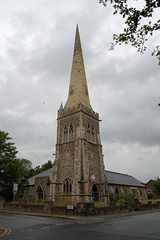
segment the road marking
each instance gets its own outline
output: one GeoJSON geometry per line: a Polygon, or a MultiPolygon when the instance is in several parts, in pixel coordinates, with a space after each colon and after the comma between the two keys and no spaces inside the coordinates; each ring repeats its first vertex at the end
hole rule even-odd
{"type": "Polygon", "coordinates": [[[9,235],[10,234],[12,230],[11,229],[0,226],[0,235],[1,233],[0,237],[4,236],[5,235],[9,235]],[[3,232],[1,235],[2,230],[3,232]]]}
{"type": "Polygon", "coordinates": [[[29,221],[33,222],[37,223],[35,222],[39,223],[43,223],[48,224],[48,222],[42,221],[37,220],[29,219],[29,221]]]}
{"type": "Polygon", "coordinates": [[[43,230],[43,229],[47,229],[51,227],[47,226],[47,227],[40,228],[43,230]]]}
{"type": "Polygon", "coordinates": [[[12,230],[8,228],[8,230],[7,228],[8,232],[7,235],[9,235],[10,234],[12,230]]]}
{"type": "Polygon", "coordinates": [[[59,223],[54,225],[59,226],[65,225],[63,223],[59,223]]]}
{"type": "Polygon", "coordinates": [[[0,235],[0,237],[4,236],[7,232],[7,230],[3,229],[4,231],[4,233],[0,235]]]}

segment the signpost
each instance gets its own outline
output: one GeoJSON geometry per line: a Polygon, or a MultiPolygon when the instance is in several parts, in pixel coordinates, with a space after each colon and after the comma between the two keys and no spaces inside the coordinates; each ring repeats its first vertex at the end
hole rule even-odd
{"type": "Polygon", "coordinates": [[[16,194],[18,190],[18,184],[14,183],[13,186],[13,193],[15,193],[16,194]]]}
{"type": "Polygon", "coordinates": [[[14,208],[15,194],[17,193],[18,189],[18,184],[14,183],[13,184],[13,195],[14,193],[13,200],[13,210],[14,208]]]}

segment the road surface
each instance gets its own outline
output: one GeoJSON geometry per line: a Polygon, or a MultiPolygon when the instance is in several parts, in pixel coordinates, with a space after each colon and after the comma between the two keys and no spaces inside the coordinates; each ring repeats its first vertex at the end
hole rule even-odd
{"type": "Polygon", "coordinates": [[[110,240],[145,240],[160,239],[160,211],[157,211],[144,214],[128,216],[116,217],[99,217],[85,218],[73,220],[58,218],[53,218],[23,215],[14,214],[0,213],[0,240],[6,240],[46,240],[96,240],[103,239],[110,240]]]}

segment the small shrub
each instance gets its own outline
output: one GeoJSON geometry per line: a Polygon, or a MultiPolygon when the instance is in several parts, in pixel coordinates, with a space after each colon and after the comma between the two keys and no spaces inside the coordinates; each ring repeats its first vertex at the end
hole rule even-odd
{"type": "Polygon", "coordinates": [[[4,197],[4,198],[7,202],[11,202],[13,199],[13,195],[12,188],[10,187],[5,187],[7,188],[3,188],[1,191],[0,189],[0,196],[3,197],[4,197]]]}
{"type": "Polygon", "coordinates": [[[109,196],[109,202],[115,202],[114,196],[115,195],[111,194],[109,196]]]}
{"type": "Polygon", "coordinates": [[[116,204],[118,206],[126,206],[126,200],[124,199],[119,199],[116,204]]]}
{"type": "Polygon", "coordinates": [[[147,205],[148,203],[148,201],[146,200],[144,200],[139,202],[143,205],[147,205]]]}
{"type": "Polygon", "coordinates": [[[153,194],[151,193],[148,194],[148,199],[153,199],[153,194]]]}
{"type": "Polygon", "coordinates": [[[126,203],[128,200],[133,208],[134,205],[134,199],[133,194],[129,194],[131,193],[127,194],[126,193],[125,197],[126,203]]]}

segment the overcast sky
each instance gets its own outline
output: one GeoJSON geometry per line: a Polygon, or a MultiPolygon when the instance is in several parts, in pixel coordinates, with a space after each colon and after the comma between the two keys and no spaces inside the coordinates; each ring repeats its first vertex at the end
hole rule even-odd
{"type": "Polygon", "coordinates": [[[61,103],[65,104],[68,94],[76,26],[78,23],[80,34],[91,105],[95,112],[99,113],[101,119],[100,126],[105,166],[107,170],[115,171],[129,174],[144,182],[160,177],[160,110],[158,106],[160,94],[160,69],[156,58],[151,56],[151,52],[159,43],[160,35],[154,34],[148,43],[148,50],[144,55],[140,55],[132,46],[117,46],[114,51],[109,51],[110,45],[112,41],[113,33],[118,33],[123,29],[124,23],[120,16],[112,16],[113,10],[111,6],[106,8],[96,0],[63,0],[59,1],[47,0],[6,0],[0,2],[0,119],[0,129],[9,133],[18,150],[18,157],[27,159],[32,161],[34,167],[50,160],[54,161],[54,156],[56,140],[57,112],[61,103]]]}

